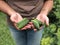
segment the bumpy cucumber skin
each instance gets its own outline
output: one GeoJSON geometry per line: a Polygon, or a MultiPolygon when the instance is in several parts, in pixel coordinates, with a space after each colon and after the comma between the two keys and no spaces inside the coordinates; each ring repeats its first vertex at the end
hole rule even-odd
{"type": "Polygon", "coordinates": [[[26,18],[25,18],[17,24],[17,26],[19,29],[23,28],[27,23],[28,25],[29,20],[26,18]]]}
{"type": "Polygon", "coordinates": [[[39,23],[39,26],[43,25],[41,24],[43,23],[36,19],[33,19],[39,23]]]}
{"type": "Polygon", "coordinates": [[[34,25],[37,29],[38,31],[40,27],[38,22],[35,20],[31,20],[31,23],[32,21],[34,25]]]}

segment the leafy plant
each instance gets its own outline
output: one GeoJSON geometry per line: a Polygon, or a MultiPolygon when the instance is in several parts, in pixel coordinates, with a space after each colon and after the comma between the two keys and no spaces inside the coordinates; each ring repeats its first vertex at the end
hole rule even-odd
{"type": "Polygon", "coordinates": [[[54,5],[52,10],[49,14],[48,16],[50,21],[50,23],[49,27],[45,27],[44,34],[43,32],[43,37],[41,41],[41,45],[60,45],[60,13],[59,15],[60,9],[60,1],[58,0],[54,0],[54,5]]]}

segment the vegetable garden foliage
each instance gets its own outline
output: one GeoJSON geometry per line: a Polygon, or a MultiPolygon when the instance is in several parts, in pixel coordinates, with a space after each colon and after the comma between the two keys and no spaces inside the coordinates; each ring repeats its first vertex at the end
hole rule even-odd
{"type": "Polygon", "coordinates": [[[59,15],[60,11],[60,1],[58,0],[54,0],[54,5],[52,10],[48,16],[49,17],[50,23],[49,27],[45,27],[45,29],[43,33],[43,37],[41,41],[41,45],[60,45],[60,13],[59,15]]]}

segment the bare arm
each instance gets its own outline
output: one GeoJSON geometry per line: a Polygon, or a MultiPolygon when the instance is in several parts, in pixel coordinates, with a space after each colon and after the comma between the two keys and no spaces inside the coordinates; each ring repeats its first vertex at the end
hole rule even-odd
{"type": "Polygon", "coordinates": [[[22,21],[22,16],[9,6],[4,0],[0,0],[0,10],[4,12],[10,16],[10,20],[13,22],[18,23],[21,19],[22,21]]]}
{"type": "Polygon", "coordinates": [[[0,0],[0,10],[4,12],[10,16],[11,15],[16,12],[3,0],[0,0]]]}
{"type": "Polygon", "coordinates": [[[53,4],[53,0],[46,0],[44,4],[42,9],[41,10],[41,11],[37,17],[35,18],[37,19],[41,21],[41,22],[47,24],[45,25],[49,25],[49,18],[47,17],[48,13],[52,10],[53,4]]]}
{"type": "MultiPolygon", "coordinates": [[[[10,20],[14,23],[14,25],[19,22],[23,19],[21,15],[11,8],[4,0],[0,0],[0,10],[4,12],[10,16],[10,20]]],[[[25,25],[28,27],[23,27],[22,30],[32,27],[28,25],[25,25]]],[[[12,3],[13,3],[13,2],[12,1],[12,3]]],[[[16,27],[16,26],[15,25],[15,27],[16,27]]]]}
{"type": "Polygon", "coordinates": [[[48,13],[52,10],[53,4],[53,0],[46,0],[42,9],[40,13],[40,14],[47,15],[48,15],[48,13]]]}

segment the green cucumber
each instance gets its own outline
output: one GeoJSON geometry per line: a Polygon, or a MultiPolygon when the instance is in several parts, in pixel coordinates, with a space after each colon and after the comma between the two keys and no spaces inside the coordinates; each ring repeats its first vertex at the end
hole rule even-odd
{"type": "Polygon", "coordinates": [[[39,23],[39,27],[40,26],[42,25],[42,22],[37,19],[33,19],[39,23]]]}
{"type": "Polygon", "coordinates": [[[38,31],[40,27],[38,22],[35,20],[31,20],[31,23],[32,21],[35,27],[35,29],[36,27],[38,31]]]}
{"type": "Polygon", "coordinates": [[[26,18],[23,19],[23,20],[18,23],[17,22],[17,27],[20,29],[24,27],[25,25],[29,23],[29,20],[26,18]]]}

